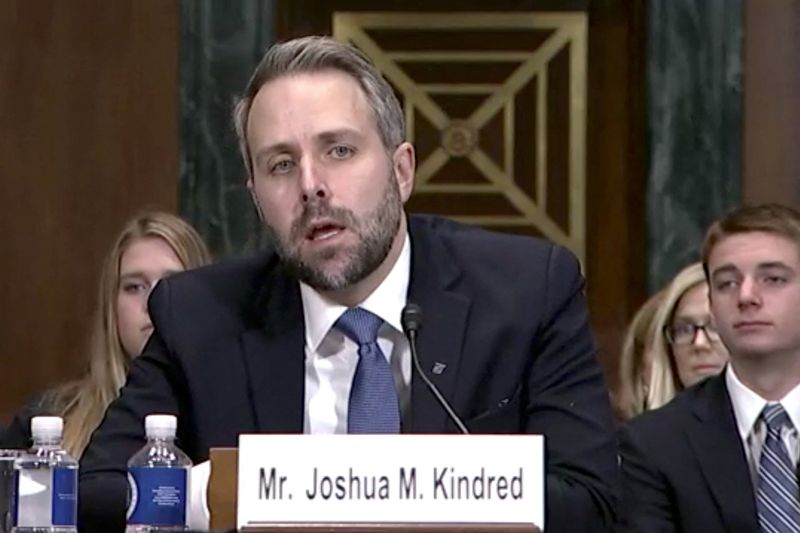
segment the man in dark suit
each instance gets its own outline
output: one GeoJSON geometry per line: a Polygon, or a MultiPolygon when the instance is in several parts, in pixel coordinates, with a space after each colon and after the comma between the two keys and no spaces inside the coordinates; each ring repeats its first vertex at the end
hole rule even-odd
{"type": "Polygon", "coordinates": [[[578,262],[567,250],[541,240],[496,234],[431,217],[406,217],[402,207],[414,188],[414,148],[404,140],[403,114],[393,92],[368,61],[351,48],[324,38],[305,38],[274,46],[260,63],[236,111],[236,122],[249,175],[248,186],[277,251],[252,260],[220,264],[161,281],[149,301],[155,331],[142,355],[135,360],[119,399],[111,406],[81,460],[80,523],[84,531],[119,527],[124,517],[125,462],[143,443],[142,420],[150,412],[178,414],[178,441],[195,463],[206,460],[210,446],[235,446],[240,432],[294,433],[391,432],[435,433],[456,431],[442,408],[420,380],[412,378],[409,345],[402,333],[400,314],[407,301],[418,304],[425,314],[418,347],[422,367],[473,433],[539,433],[546,436],[547,532],[604,531],[614,520],[616,471],[615,445],[608,399],[590,331],[578,262]],[[368,352],[350,336],[347,315],[377,325],[377,336],[368,352]],[[372,405],[360,395],[362,365],[371,364],[370,386],[383,381],[381,404],[372,405]]]}
{"type": "Polygon", "coordinates": [[[737,208],[710,227],[703,249],[703,260],[709,282],[710,307],[717,328],[730,353],[730,363],[724,372],[683,392],[665,407],[639,416],[621,431],[622,474],[621,531],[649,533],[674,532],[693,533],[800,532],[800,501],[797,476],[798,446],[797,428],[800,423],[800,328],[796,325],[800,306],[800,213],[781,205],[737,208]]]}

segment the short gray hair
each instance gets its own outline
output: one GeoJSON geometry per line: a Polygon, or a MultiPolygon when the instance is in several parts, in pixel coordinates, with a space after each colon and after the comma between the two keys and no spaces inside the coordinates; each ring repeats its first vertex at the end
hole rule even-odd
{"type": "Polygon", "coordinates": [[[366,56],[354,47],[337,41],[330,37],[316,36],[307,36],[274,45],[268,49],[255,70],[241,98],[236,102],[233,115],[236,132],[249,179],[253,177],[252,161],[247,141],[247,126],[250,110],[256,94],[266,83],[283,76],[299,73],[311,73],[326,70],[338,70],[354,78],[364,92],[368,103],[374,114],[381,139],[387,150],[393,150],[405,140],[405,127],[403,111],[392,88],[366,56]]]}

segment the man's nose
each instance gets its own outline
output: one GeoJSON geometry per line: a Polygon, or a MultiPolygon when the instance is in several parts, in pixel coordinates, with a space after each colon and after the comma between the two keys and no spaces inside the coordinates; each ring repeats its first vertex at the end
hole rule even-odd
{"type": "Polygon", "coordinates": [[[739,293],[739,307],[745,307],[753,305],[759,305],[760,301],[760,295],[755,281],[750,277],[745,277],[740,284],[739,293]]]}
{"type": "Polygon", "coordinates": [[[301,190],[303,203],[307,203],[321,200],[329,198],[330,194],[323,171],[313,158],[308,157],[301,164],[301,190]]]}

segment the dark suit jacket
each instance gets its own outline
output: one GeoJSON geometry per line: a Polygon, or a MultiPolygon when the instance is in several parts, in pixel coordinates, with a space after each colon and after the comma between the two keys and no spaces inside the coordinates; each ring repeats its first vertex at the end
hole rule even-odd
{"type": "Polygon", "coordinates": [[[754,494],[746,456],[736,424],[723,373],[686,390],[664,407],[644,414],[631,421],[620,433],[620,444],[623,485],[620,506],[621,522],[620,531],[648,533],[676,532],[689,533],[752,533],[758,531],[754,494]]]}
{"type": "MultiPolygon", "coordinates": [[[[546,435],[548,532],[601,531],[613,521],[617,478],[615,438],[605,384],[595,355],[578,263],[568,251],[540,240],[492,233],[436,218],[409,217],[412,263],[408,300],[420,304],[425,318],[417,343],[423,369],[430,369],[436,361],[446,364],[445,372],[429,376],[473,432],[538,433],[546,435]]],[[[86,531],[93,524],[118,524],[125,504],[125,462],[143,443],[143,417],[149,413],[162,412],[179,414],[178,443],[196,463],[207,459],[209,447],[235,446],[240,432],[300,433],[303,429],[304,381],[304,321],[298,283],[283,272],[276,255],[252,261],[222,264],[174,276],[159,283],[149,302],[155,330],[143,354],[134,361],[126,385],[95,434],[81,461],[80,522],[86,531]]],[[[421,379],[411,379],[411,406],[402,431],[417,433],[436,433],[456,431],[421,379]]]]}

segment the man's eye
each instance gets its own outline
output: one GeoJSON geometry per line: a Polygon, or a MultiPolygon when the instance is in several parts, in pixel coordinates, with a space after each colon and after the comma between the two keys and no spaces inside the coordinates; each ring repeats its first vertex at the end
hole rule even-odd
{"type": "Polygon", "coordinates": [[[721,280],[714,282],[715,290],[722,291],[730,290],[734,288],[739,284],[734,280],[721,280]]]}
{"type": "Polygon", "coordinates": [[[786,282],[786,278],[785,278],[781,276],[774,275],[772,276],[765,276],[764,279],[764,283],[768,285],[780,285],[786,282]]]}
{"type": "Polygon", "coordinates": [[[343,159],[347,158],[353,154],[354,150],[347,146],[342,145],[338,145],[331,148],[330,154],[336,159],[343,159]]]}
{"type": "Polygon", "coordinates": [[[292,161],[288,159],[283,159],[273,164],[270,168],[270,173],[275,174],[284,174],[289,172],[294,166],[292,161]]]}

